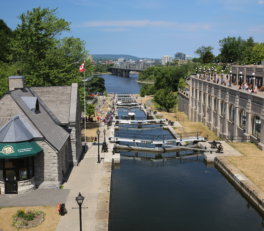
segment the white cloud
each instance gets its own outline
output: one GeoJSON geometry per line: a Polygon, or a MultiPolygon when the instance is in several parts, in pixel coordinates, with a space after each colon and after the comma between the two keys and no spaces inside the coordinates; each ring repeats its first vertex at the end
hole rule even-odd
{"type": "Polygon", "coordinates": [[[212,25],[208,23],[180,23],[169,21],[161,21],[141,20],[122,20],[120,21],[91,21],[83,23],[80,27],[98,27],[123,28],[133,28],[131,27],[138,28],[150,27],[167,28],[171,28],[175,29],[191,31],[200,30],[207,30],[211,29],[212,25]]]}
{"type": "Polygon", "coordinates": [[[263,5],[264,5],[264,0],[259,0],[258,3],[258,4],[263,5]]]}

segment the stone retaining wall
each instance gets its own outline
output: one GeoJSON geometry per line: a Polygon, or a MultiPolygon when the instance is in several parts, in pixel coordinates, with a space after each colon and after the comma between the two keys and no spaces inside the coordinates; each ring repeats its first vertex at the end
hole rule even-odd
{"type": "Polygon", "coordinates": [[[251,202],[257,210],[263,214],[264,214],[264,194],[262,190],[260,189],[239,170],[231,164],[228,160],[223,157],[216,157],[215,160],[215,164],[216,168],[220,170],[233,184],[234,186],[238,188],[241,193],[251,202]]]}

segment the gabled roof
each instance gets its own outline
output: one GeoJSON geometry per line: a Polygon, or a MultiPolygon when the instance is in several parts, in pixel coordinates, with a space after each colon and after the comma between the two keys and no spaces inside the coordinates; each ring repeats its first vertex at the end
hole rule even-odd
{"type": "Polygon", "coordinates": [[[35,130],[28,124],[24,121],[23,122],[22,117],[18,116],[15,116],[10,120],[1,128],[0,129],[0,143],[7,142],[20,142],[32,140],[34,138],[35,138],[38,133],[37,131],[33,131],[35,130]]]}
{"type": "Polygon", "coordinates": [[[42,104],[41,100],[37,97],[38,98],[39,106],[39,111],[38,113],[32,112],[23,99],[23,97],[32,97],[34,96],[32,92],[27,88],[23,88],[25,89],[18,89],[11,92],[11,96],[16,103],[26,115],[28,118],[34,125],[43,136],[52,146],[58,150],[60,150],[67,140],[69,136],[69,133],[61,127],[60,127],[49,113],[49,112],[44,104],[42,104]]]}

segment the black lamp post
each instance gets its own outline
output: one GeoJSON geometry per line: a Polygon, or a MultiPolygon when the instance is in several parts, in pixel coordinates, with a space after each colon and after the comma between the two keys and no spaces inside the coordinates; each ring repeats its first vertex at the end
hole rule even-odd
{"type": "Polygon", "coordinates": [[[79,206],[79,212],[80,226],[80,231],[82,231],[82,206],[84,199],[85,198],[81,195],[80,191],[78,195],[76,198],[75,197],[77,203],[79,206]]]}
{"type": "Polygon", "coordinates": [[[231,87],[232,79],[232,70],[230,70],[229,83],[230,88],[231,87]]]}
{"type": "Polygon", "coordinates": [[[252,73],[252,93],[254,91],[254,87],[255,77],[255,73],[252,73]]]}
{"type": "Polygon", "coordinates": [[[105,136],[106,132],[105,128],[103,131],[104,135],[104,144],[106,141],[105,136]]]}
{"type": "Polygon", "coordinates": [[[242,72],[240,70],[240,83],[239,83],[241,86],[242,82],[242,72]]]}
{"type": "Polygon", "coordinates": [[[100,131],[98,128],[97,132],[98,142],[98,162],[96,163],[100,163],[101,159],[100,161],[100,154],[99,143],[99,139],[100,131]]]}

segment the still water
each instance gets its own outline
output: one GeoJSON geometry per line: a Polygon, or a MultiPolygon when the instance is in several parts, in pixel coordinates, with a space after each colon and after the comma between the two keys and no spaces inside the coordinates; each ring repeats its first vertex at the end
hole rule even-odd
{"type": "Polygon", "coordinates": [[[166,161],[154,161],[139,159],[122,159],[119,168],[113,170],[111,199],[110,228],[111,231],[172,231],[174,230],[185,231],[252,231],[263,230],[262,219],[253,208],[251,208],[247,202],[214,167],[206,167],[201,157],[196,158],[176,159],[170,159],[166,161]]]}
{"type": "MultiPolygon", "coordinates": [[[[174,158],[166,160],[148,160],[141,158],[132,158],[122,157],[120,167],[113,169],[112,176],[110,217],[110,223],[109,227],[111,231],[208,231],[260,231],[264,230],[262,217],[249,204],[241,195],[224,177],[218,170],[213,167],[206,166],[201,156],[178,159],[174,158]]],[[[106,86],[108,92],[123,93],[139,93],[140,85],[135,82],[136,78],[125,78],[109,75],[104,75],[106,86]]],[[[128,132],[133,135],[133,130],[130,131],[120,130],[118,135],[122,136],[128,132]]],[[[158,136],[162,131],[159,129],[154,128],[153,132],[158,136]]]]}
{"type": "Polygon", "coordinates": [[[128,78],[112,75],[108,74],[101,75],[101,77],[105,79],[105,83],[106,91],[109,93],[129,94],[138,94],[140,91],[140,84],[136,82],[138,75],[130,75],[130,77],[128,78]]]}

